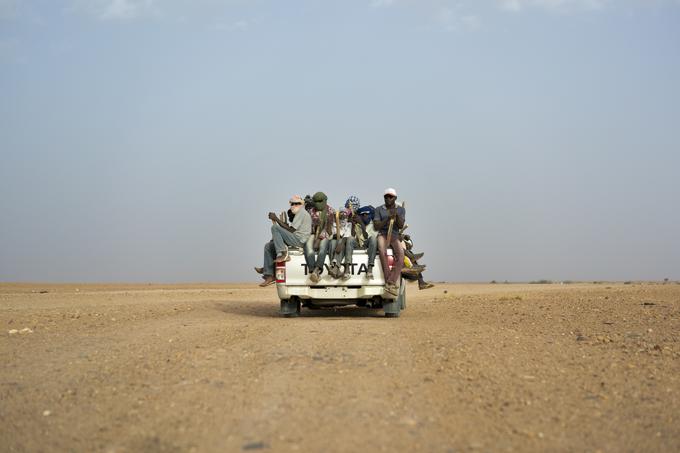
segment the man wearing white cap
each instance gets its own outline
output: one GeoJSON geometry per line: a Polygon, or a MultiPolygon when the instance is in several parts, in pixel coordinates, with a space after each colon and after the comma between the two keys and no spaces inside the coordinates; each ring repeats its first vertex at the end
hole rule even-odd
{"type": "Polygon", "coordinates": [[[380,206],[375,210],[374,225],[376,231],[378,231],[378,246],[379,254],[386,282],[385,290],[397,296],[398,291],[397,282],[400,277],[404,261],[404,253],[399,236],[401,230],[404,226],[405,222],[405,208],[396,205],[397,194],[396,190],[392,188],[387,188],[384,193],[385,204],[380,206]],[[394,263],[390,272],[387,259],[387,249],[390,245],[393,249],[394,263]],[[391,219],[393,221],[391,233],[389,238],[387,237],[391,219]]]}
{"type": "Polygon", "coordinates": [[[290,210],[294,216],[290,226],[282,221],[275,213],[271,212],[267,215],[273,223],[271,230],[273,239],[264,246],[264,264],[263,268],[256,268],[256,271],[263,274],[264,281],[259,286],[267,286],[275,282],[274,275],[274,262],[283,262],[289,260],[287,252],[287,246],[302,247],[311,235],[311,230],[312,222],[310,214],[304,208],[304,200],[298,195],[294,195],[290,200],[290,210]]]}

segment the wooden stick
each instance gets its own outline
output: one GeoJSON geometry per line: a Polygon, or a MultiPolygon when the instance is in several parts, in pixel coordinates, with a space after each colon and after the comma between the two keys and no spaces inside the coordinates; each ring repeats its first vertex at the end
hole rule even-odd
{"type": "Polygon", "coordinates": [[[389,223],[388,230],[386,238],[388,242],[387,243],[386,250],[389,246],[390,248],[391,240],[391,236],[393,228],[394,220],[395,219],[390,219],[389,223]]]}

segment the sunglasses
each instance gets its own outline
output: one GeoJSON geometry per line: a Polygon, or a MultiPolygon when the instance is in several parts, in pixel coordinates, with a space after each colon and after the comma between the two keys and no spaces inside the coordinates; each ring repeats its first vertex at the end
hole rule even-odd
{"type": "Polygon", "coordinates": [[[301,205],[304,203],[300,202],[291,202],[290,205],[292,206],[301,205]]]}
{"type": "Polygon", "coordinates": [[[383,198],[397,198],[394,196],[389,194],[387,194],[383,196],[385,197],[383,198]]]}

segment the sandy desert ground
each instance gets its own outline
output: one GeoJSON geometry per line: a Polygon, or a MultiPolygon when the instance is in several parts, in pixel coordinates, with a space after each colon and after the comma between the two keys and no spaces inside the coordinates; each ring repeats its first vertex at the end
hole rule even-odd
{"type": "Polygon", "coordinates": [[[304,312],[298,319],[279,319],[275,288],[260,289],[253,285],[70,285],[0,284],[0,451],[205,452],[250,451],[412,451],[445,452],[473,451],[680,452],[680,284],[602,284],[554,285],[484,285],[440,284],[427,292],[408,286],[408,307],[399,319],[384,319],[381,312],[355,308],[304,312]]]}

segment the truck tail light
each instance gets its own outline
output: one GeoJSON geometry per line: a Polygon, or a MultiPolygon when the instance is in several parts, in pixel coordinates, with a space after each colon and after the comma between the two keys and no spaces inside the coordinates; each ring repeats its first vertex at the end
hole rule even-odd
{"type": "Polygon", "coordinates": [[[275,278],[276,276],[276,283],[285,283],[286,281],[286,273],[285,262],[279,262],[281,263],[276,263],[275,278]]]}

